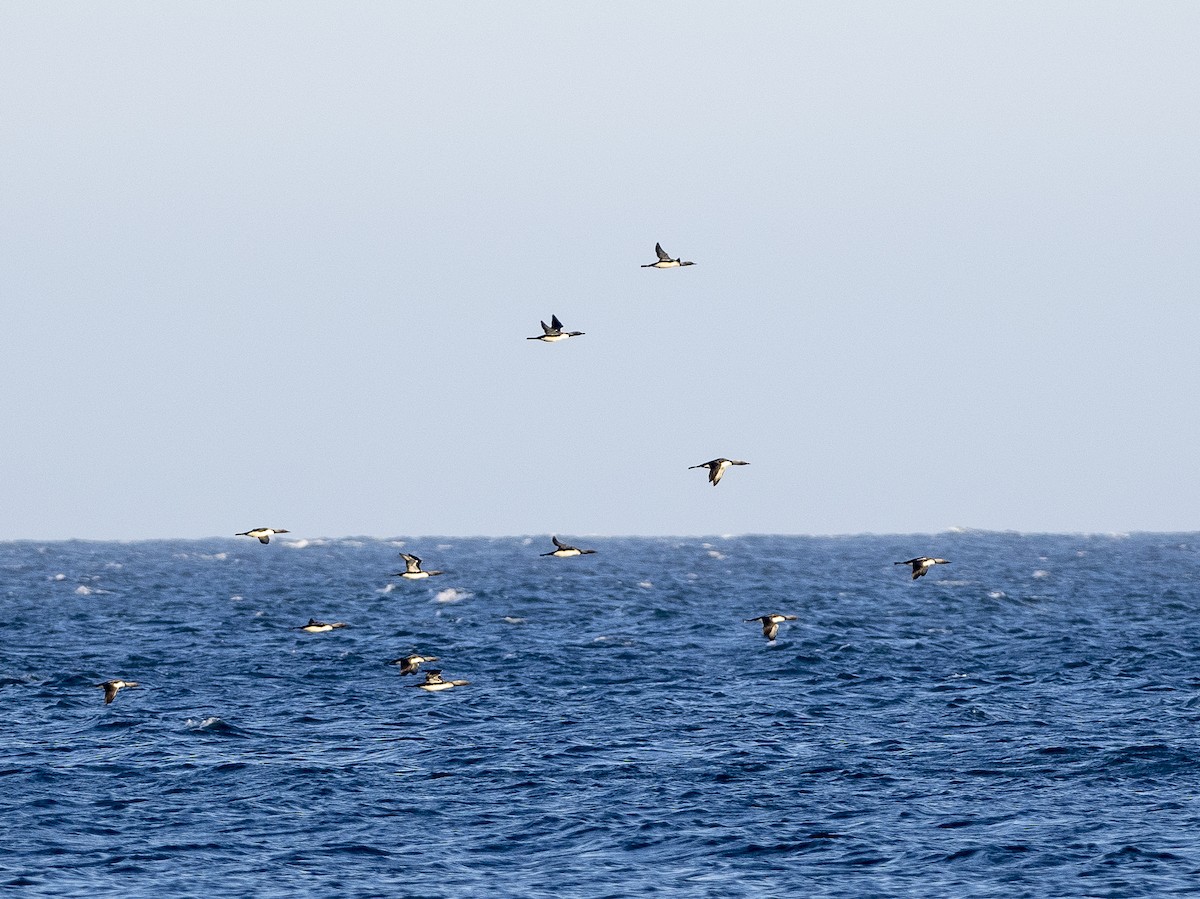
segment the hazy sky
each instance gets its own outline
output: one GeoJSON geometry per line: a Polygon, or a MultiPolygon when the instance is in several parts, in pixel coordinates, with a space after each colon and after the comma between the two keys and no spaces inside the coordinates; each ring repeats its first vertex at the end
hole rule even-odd
{"type": "Polygon", "coordinates": [[[2,539],[199,537],[275,525],[300,535],[657,534],[915,532],[955,527],[1068,531],[1195,530],[1200,524],[1200,196],[1199,3],[406,3],[57,3],[34,0],[0,5],[0,223],[2,539]],[[714,489],[690,466],[719,455],[748,460],[714,489]],[[552,313],[587,336],[551,345],[527,340],[552,313]],[[696,266],[648,270],[656,241],[696,266]]]}

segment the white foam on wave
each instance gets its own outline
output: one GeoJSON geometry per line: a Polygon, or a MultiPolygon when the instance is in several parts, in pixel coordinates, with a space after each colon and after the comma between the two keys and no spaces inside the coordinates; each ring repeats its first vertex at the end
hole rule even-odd
{"type": "Polygon", "coordinates": [[[384,594],[392,593],[396,588],[397,590],[397,585],[393,583],[388,583],[382,588],[377,592],[384,594]]]}
{"type": "Polygon", "coordinates": [[[712,559],[723,560],[727,557],[722,553],[716,550],[710,550],[706,553],[712,559]]]}
{"type": "Polygon", "coordinates": [[[1035,578],[1044,578],[1050,575],[1047,570],[1040,569],[1033,571],[1032,576],[1035,578]]]}
{"type": "Polygon", "coordinates": [[[97,592],[90,588],[85,585],[80,585],[75,589],[74,593],[78,595],[83,595],[83,596],[95,594],[93,593],[97,592]]]}
{"type": "Polygon", "coordinates": [[[191,718],[186,719],[185,726],[194,730],[205,730],[224,723],[222,719],[216,716],[211,716],[199,720],[191,718]]]}
{"type": "Polygon", "coordinates": [[[1002,591],[992,591],[988,593],[988,597],[994,599],[998,599],[1005,598],[1006,594],[1002,591]]]}
{"type": "Polygon", "coordinates": [[[442,590],[436,594],[435,601],[441,603],[449,603],[458,602],[469,598],[475,595],[470,592],[465,590],[461,591],[455,588],[448,588],[442,590]]]}
{"type": "Polygon", "coordinates": [[[307,539],[302,539],[297,540],[285,541],[280,541],[282,546],[294,549],[302,549],[314,544],[313,542],[307,539]]]}
{"type": "Polygon", "coordinates": [[[637,586],[644,589],[652,589],[654,585],[649,580],[645,581],[638,582],[637,586]]]}
{"type": "Polygon", "coordinates": [[[528,546],[532,544],[532,538],[527,537],[522,540],[521,545],[528,546]]]}
{"type": "Polygon", "coordinates": [[[245,598],[241,595],[235,594],[230,596],[230,601],[237,602],[241,601],[245,598]]]}
{"type": "Polygon", "coordinates": [[[51,577],[50,580],[57,581],[61,581],[66,580],[67,576],[63,573],[58,573],[51,577]]]}
{"type": "Polygon", "coordinates": [[[593,643],[610,644],[614,644],[626,647],[634,645],[634,641],[629,637],[622,635],[602,635],[595,637],[592,641],[593,643]]]}
{"type": "Polygon", "coordinates": [[[502,620],[506,623],[514,625],[526,623],[527,619],[519,617],[511,616],[505,616],[502,620]]]}

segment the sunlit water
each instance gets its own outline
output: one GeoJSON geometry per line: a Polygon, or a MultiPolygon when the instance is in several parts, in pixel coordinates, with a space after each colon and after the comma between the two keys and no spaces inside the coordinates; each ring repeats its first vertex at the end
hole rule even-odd
{"type": "Polygon", "coordinates": [[[1200,891],[1200,535],[1035,536],[968,532],[915,537],[640,539],[563,538],[599,552],[571,559],[542,558],[550,538],[294,541],[0,544],[4,618],[0,881],[27,895],[551,897],[686,896],[1157,896],[1200,891]],[[431,695],[386,662],[415,650],[437,655],[445,677],[470,679],[471,685],[431,695]],[[448,574],[420,582],[399,581],[401,547],[448,574]],[[918,581],[891,562],[924,553],[952,559],[918,581]],[[770,645],[749,618],[774,611],[798,615],[770,645]],[[106,706],[96,683],[117,676],[142,683],[106,706]],[[321,635],[294,630],[311,616],[351,626],[321,635]]]}

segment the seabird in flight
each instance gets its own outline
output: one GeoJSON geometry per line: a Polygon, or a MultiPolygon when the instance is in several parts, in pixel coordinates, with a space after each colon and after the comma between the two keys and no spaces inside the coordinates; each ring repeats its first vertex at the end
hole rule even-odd
{"type": "Polygon", "coordinates": [[[577,336],[583,336],[585,332],[573,331],[563,331],[564,326],[558,319],[556,315],[552,315],[551,324],[548,326],[544,321],[540,322],[542,328],[544,333],[539,336],[525,338],[531,340],[537,340],[547,342],[555,342],[577,336]]]}
{"type": "Polygon", "coordinates": [[[912,559],[893,563],[897,565],[912,565],[912,579],[914,580],[925,575],[932,566],[939,564],[949,564],[949,560],[939,558],[923,557],[917,557],[912,559]]]}
{"type": "Polygon", "coordinates": [[[235,534],[238,536],[249,536],[257,538],[262,543],[267,545],[270,541],[270,537],[277,534],[284,534],[290,532],[285,529],[262,527],[235,534]]]}
{"type": "Polygon", "coordinates": [[[597,551],[590,549],[581,549],[561,542],[556,536],[552,536],[552,541],[556,548],[555,550],[550,552],[541,554],[542,556],[569,557],[595,553],[597,551]]]}
{"type": "Polygon", "coordinates": [[[791,615],[786,615],[776,613],[744,620],[748,622],[753,621],[761,622],[764,637],[769,641],[774,641],[776,637],[780,623],[786,621],[792,621],[797,620],[797,616],[791,615]]]}
{"type": "Polygon", "coordinates": [[[718,458],[708,462],[689,467],[689,470],[697,468],[707,468],[709,472],[708,480],[715,487],[719,482],[728,468],[734,465],[741,466],[751,464],[744,461],[722,458],[718,458]]]}
{"type": "Polygon", "coordinates": [[[400,553],[406,564],[406,571],[394,573],[392,575],[407,579],[421,579],[433,576],[441,575],[445,572],[439,570],[427,571],[422,570],[420,566],[422,561],[419,557],[405,553],[400,553]]]}
{"type": "Polygon", "coordinates": [[[127,688],[135,688],[140,686],[139,682],[120,679],[116,679],[106,681],[95,686],[104,689],[105,699],[105,705],[112,702],[120,689],[127,688]]]}
{"type": "Polygon", "coordinates": [[[695,263],[691,261],[682,261],[678,258],[672,259],[663,249],[660,243],[656,243],[655,250],[658,260],[654,263],[643,265],[640,267],[652,267],[661,269],[694,265],[695,263]]]}

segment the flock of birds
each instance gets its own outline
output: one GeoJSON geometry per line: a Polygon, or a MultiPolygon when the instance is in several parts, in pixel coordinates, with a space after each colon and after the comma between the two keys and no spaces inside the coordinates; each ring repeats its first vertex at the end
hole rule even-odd
{"type": "MultiPolygon", "coordinates": [[[[540,322],[543,333],[526,339],[550,343],[585,335],[580,331],[568,331],[556,315],[552,315],[550,323],[540,322]]],[[[468,680],[444,680],[441,669],[425,669],[425,680],[412,686],[431,692],[438,692],[470,684],[468,680]]],[[[707,470],[709,483],[715,487],[730,467],[751,464],[745,461],[720,457],[688,468],[707,470]]],[[[393,575],[410,581],[444,574],[438,570],[426,571],[421,568],[422,560],[415,555],[400,553],[406,569],[393,575]]],[[[797,616],[774,613],[744,620],[761,623],[764,637],[769,641],[775,641],[781,623],[797,620],[797,616]]],[[[438,657],[414,653],[394,660],[390,664],[400,665],[400,675],[416,675],[424,663],[439,661],[438,657]]],[[[945,559],[922,556],[893,563],[912,566],[912,580],[924,576],[934,565],[950,563],[945,559]]],[[[658,260],[640,267],[664,269],[690,266],[696,263],[672,257],[657,242],[654,249],[658,260]]],[[[556,535],[551,538],[555,549],[540,555],[563,558],[594,554],[594,549],[583,549],[564,543],[556,535]]],[[[120,689],[139,687],[139,682],[114,678],[96,685],[104,690],[105,704],[112,703],[120,689]]],[[[308,633],[323,633],[346,627],[345,622],[323,622],[311,617],[308,622],[295,629],[308,633]]],[[[252,537],[268,545],[272,536],[290,533],[285,528],[258,527],[234,535],[252,537]]]]}

